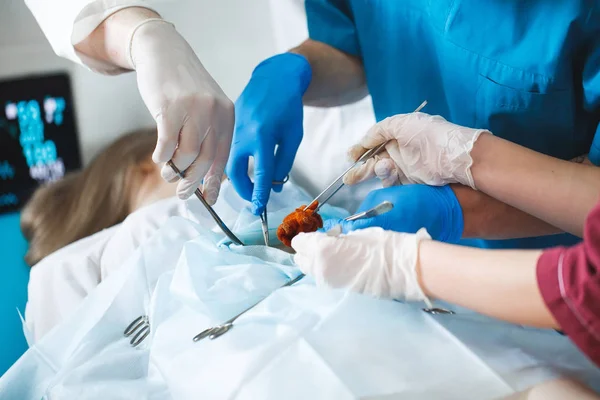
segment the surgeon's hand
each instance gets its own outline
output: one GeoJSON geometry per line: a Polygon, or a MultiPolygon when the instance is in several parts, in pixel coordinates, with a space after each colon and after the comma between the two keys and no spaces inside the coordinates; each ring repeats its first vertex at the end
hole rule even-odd
{"type": "Polygon", "coordinates": [[[413,234],[400,233],[385,231],[379,228],[370,228],[339,236],[331,236],[321,232],[299,234],[292,241],[292,246],[296,251],[295,262],[304,273],[314,278],[317,284],[337,288],[343,288],[377,297],[414,301],[428,301],[419,284],[417,277],[417,268],[419,244],[422,240],[431,238],[424,228],[413,234]]]}
{"type": "Polygon", "coordinates": [[[339,225],[344,233],[372,227],[379,227],[387,230],[410,233],[416,233],[420,228],[425,228],[434,239],[445,242],[454,243],[459,241],[463,233],[464,226],[462,209],[452,189],[448,186],[439,187],[413,184],[404,186],[396,186],[373,191],[368,195],[359,208],[358,212],[365,211],[376,206],[385,201],[393,203],[394,207],[391,211],[376,217],[361,220],[349,221],[334,219],[325,221],[323,230],[327,231],[339,225]]]}
{"type": "Polygon", "coordinates": [[[252,211],[256,216],[262,213],[268,201],[271,189],[279,192],[283,186],[272,182],[282,182],[290,171],[303,135],[303,105],[302,98],[311,81],[311,67],[305,57],[295,54],[287,53],[267,59],[257,66],[248,84],[235,104],[236,118],[234,140],[231,148],[230,159],[227,169],[227,174],[240,196],[248,201],[252,201],[252,211]],[[254,160],[254,182],[248,177],[249,160],[252,156],[254,160]]]}
{"type": "MultiPolygon", "coordinates": [[[[130,41],[130,55],[132,67],[136,70],[139,91],[148,109],[157,123],[158,137],[157,145],[152,157],[155,162],[162,163],[171,160],[185,174],[185,178],[180,181],[177,188],[178,197],[185,199],[190,196],[204,180],[203,191],[206,200],[213,205],[217,199],[228,156],[232,138],[234,121],[234,108],[232,103],[205,69],[190,46],[170,23],[154,19],[140,25],[134,32],[130,41]]],[[[162,170],[162,176],[170,182],[178,178],[170,167],[165,165],[162,170]]]]}
{"type": "Polygon", "coordinates": [[[345,177],[344,183],[352,185],[376,176],[381,179],[385,188],[398,184],[419,183],[438,186],[453,183],[459,183],[476,189],[471,172],[472,159],[470,154],[474,144],[481,134],[488,131],[463,127],[449,122],[439,116],[433,116],[423,113],[400,114],[386,119],[375,125],[358,144],[350,149],[349,153],[351,160],[356,160],[367,150],[389,141],[384,152],[349,172],[345,177]]]}

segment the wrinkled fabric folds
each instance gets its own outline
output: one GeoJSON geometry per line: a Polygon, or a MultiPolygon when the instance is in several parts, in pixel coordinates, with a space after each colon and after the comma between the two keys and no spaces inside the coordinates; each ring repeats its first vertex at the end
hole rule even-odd
{"type": "MultiPolygon", "coordinates": [[[[259,246],[242,247],[219,245],[223,237],[213,226],[204,226],[183,217],[173,217],[86,298],[79,309],[35,344],[0,380],[0,399],[74,399],[85,395],[85,399],[198,399],[295,399],[424,398],[467,399],[495,398],[511,393],[515,384],[504,377],[524,366],[508,363],[500,373],[488,367],[484,352],[476,355],[437,321],[414,305],[374,299],[345,291],[318,289],[309,277],[291,287],[277,289],[300,273],[288,253],[259,246]],[[265,300],[236,321],[233,330],[216,340],[191,341],[196,334],[227,319],[267,296],[265,300]],[[151,334],[139,348],[132,348],[122,332],[139,315],[149,315],[151,334]]],[[[539,381],[549,376],[544,363],[535,366],[539,381]]],[[[482,336],[495,325],[484,319],[477,334],[482,336]]],[[[553,347],[555,337],[537,346],[553,347]]],[[[575,349],[567,349],[576,361],[581,356],[575,349]]]]}

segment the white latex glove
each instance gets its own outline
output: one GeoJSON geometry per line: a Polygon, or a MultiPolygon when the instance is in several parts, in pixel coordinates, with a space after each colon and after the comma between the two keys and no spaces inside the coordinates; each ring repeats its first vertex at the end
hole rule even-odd
{"type": "Polygon", "coordinates": [[[298,234],[292,241],[292,246],[296,251],[295,262],[304,273],[314,278],[317,284],[337,288],[344,288],[376,297],[413,301],[425,301],[430,308],[430,303],[419,285],[416,272],[419,244],[422,239],[432,239],[425,229],[421,229],[415,234],[398,233],[377,228],[370,228],[351,232],[345,235],[334,236],[330,233],[315,232],[298,234]]]}
{"type": "MultiPolygon", "coordinates": [[[[200,185],[204,178],[203,191],[205,198],[210,204],[214,204],[217,198],[228,157],[233,133],[234,117],[234,106],[203,66],[190,46],[171,24],[159,19],[150,19],[138,25],[132,32],[129,49],[130,60],[137,73],[138,87],[142,98],[157,124],[158,140],[156,148],[152,156],[155,163],[162,163],[171,160],[186,176],[178,183],[177,194],[182,199],[188,198],[200,185]]],[[[162,170],[162,177],[172,182],[178,178],[169,166],[165,165],[162,170]]]]}
{"type": "Polygon", "coordinates": [[[433,116],[423,113],[412,113],[393,116],[382,121],[371,128],[358,145],[353,146],[349,151],[349,157],[355,161],[367,150],[375,147],[389,140],[386,150],[348,173],[343,182],[350,185],[361,182],[376,176],[381,179],[384,187],[400,184],[424,184],[438,186],[454,183],[460,183],[476,189],[470,169],[473,161],[470,154],[475,142],[482,133],[489,131],[464,127],[450,123],[440,116],[433,116]]]}

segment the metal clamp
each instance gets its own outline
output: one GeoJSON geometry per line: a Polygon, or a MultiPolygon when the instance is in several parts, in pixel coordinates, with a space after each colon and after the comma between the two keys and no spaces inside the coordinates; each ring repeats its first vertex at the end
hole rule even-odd
{"type": "Polygon", "coordinates": [[[134,347],[136,347],[144,341],[151,332],[148,316],[142,315],[134,320],[124,331],[124,336],[128,338],[129,337],[133,336],[129,343],[134,347]]]}

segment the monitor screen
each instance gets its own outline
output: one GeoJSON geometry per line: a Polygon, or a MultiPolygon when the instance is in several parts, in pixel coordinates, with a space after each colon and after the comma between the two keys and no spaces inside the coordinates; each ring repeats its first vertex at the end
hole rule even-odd
{"type": "Polygon", "coordinates": [[[36,77],[29,77],[0,81],[0,213],[17,210],[23,206],[38,185],[54,181],[63,177],[66,172],[79,169],[81,165],[80,154],[69,78],[67,73],[36,77]]]}

